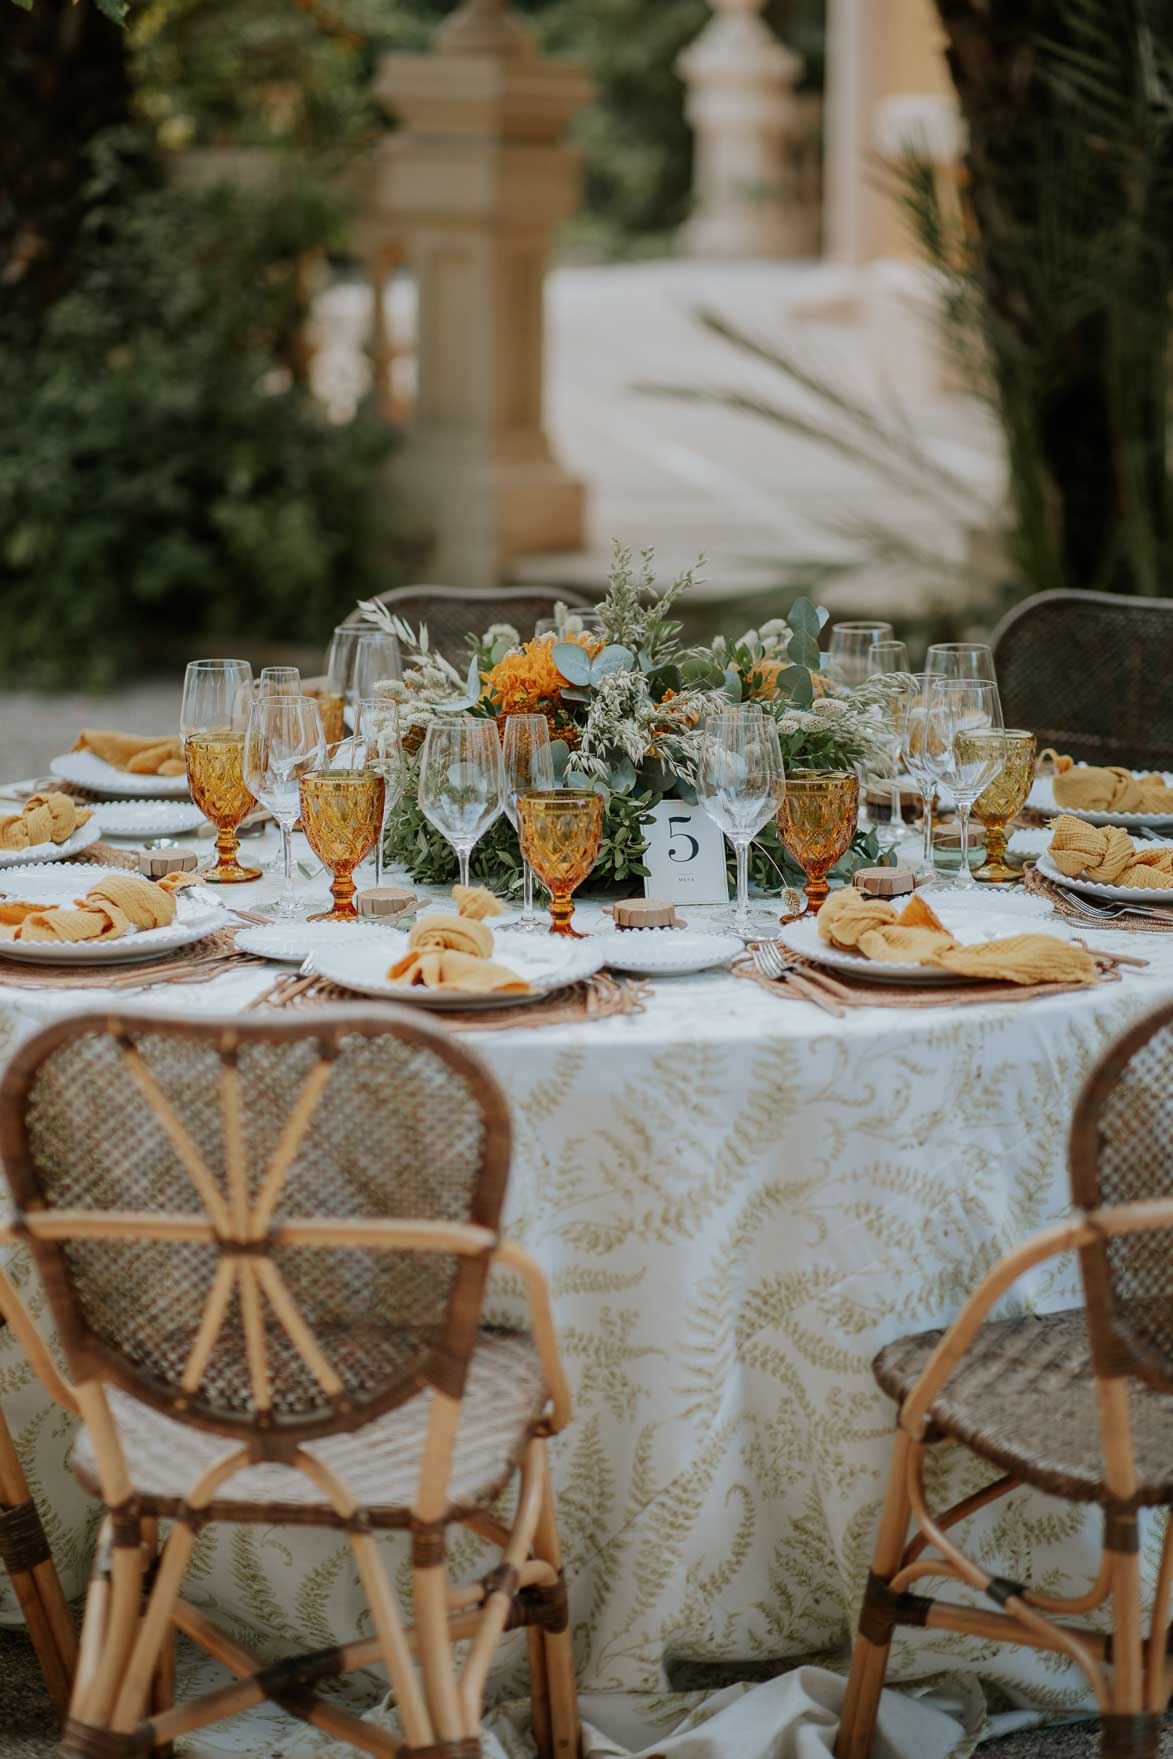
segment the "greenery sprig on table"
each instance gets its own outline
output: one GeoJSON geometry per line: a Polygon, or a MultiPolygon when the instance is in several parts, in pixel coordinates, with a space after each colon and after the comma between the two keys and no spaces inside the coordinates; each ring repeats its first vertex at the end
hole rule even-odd
{"type": "MultiPolygon", "coordinates": [[[[730,642],[721,638],[685,648],[671,608],[696,584],[701,562],[657,589],[652,553],[615,544],[607,594],[598,606],[602,634],[585,631],[582,620],[560,606],[554,635],[527,640],[505,623],[471,636],[467,672],[432,650],[426,626],[415,631],[376,600],[360,604],[368,619],[394,630],[408,659],[404,679],[392,687],[400,705],[408,767],[402,799],[388,818],[386,859],[403,863],[418,883],[446,883],[456,872],[455,857],[418,809],[414,757],[434,716],[462,713],[505,721],[512,713],[542,713],[549,723],[556,773],[574,785],[598,788],[606,800],[603,840],[590,889],[632,890],[644,879],[645,826],[650,808],[667,796],[693,800],[701,723],[713,709],[753,698],[775,718],[788,769],[881,768],[885,760],[879,706],[886,687],[878,681],[849,696],[835,691],[819,670],[818,634],[827,613],[798,598],[787,615],[730,642]]],[[[474,851],[473,872],[497,891],[518,890],[522,873],[516,835],[502,819],[474,851]]],[[[774,826],[769,826],[754,845],[750,874],[759,888],[774,893],[801,882],[801,872],[787,857],[774,826]]],[[[845,861],[843,872],[878,857],[874,837],[859,837],[845,861]]]]}

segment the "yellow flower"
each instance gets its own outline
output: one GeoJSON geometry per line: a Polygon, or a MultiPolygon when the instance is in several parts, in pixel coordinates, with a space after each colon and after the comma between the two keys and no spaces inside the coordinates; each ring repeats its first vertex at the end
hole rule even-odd
{"type": "MultiPolygon", "coordinates": [[[[489,699],[499,714],[541,712],[561,704],[561,688],[569,682],[558,669],[553,659],[551,643],[532,639],[519,650],[508,654],[483,675],[482,700],[489,699]]],[[[569,636],[565,638],[582,647],[589,655],[598,652],[602,644],[585,637],[569,636]]]]}

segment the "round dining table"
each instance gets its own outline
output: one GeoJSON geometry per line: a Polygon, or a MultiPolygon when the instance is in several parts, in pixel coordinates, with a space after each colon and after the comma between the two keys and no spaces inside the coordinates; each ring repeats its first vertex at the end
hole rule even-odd
{"type": "MultiPolygon", "coordinates": [[[[1012,1003],[854,1008],[842,1020],[723,969],[651,982],[640,1010],[623,1016],[465,1034],[507,1094],[515,1135],[505,1223],[545,1266],[575,1411],[553,1454],[579,1680],[587,1705],[623,1704],[649,1720],[672,1715],[669,1686],[704,1679],[700,1663],[842,1664],[857,1617],[890,1453],[895,1411],[872,1379],[872,1357],[895,1336],[947,1323],[978,1279],[1007,1250],[1069,1209],[1066,1136],[1075,1094],[1111,1036],[1173,992],[1173,934],[1089,934],[1148,962],[1090,991],[1012,1003]]],[[[344,1536],[304,1529],[208,1527],[199,1536],[188,1593],[245,1643],[275,1652],[329,1645],[351,1635],[363,1606],[344,1536]]],[[[994,1707],[1076,1708],[1086,1703],[1081,1680],[1057,1657],[924,1629],[897,1637],[890,1682],[936,1681],[970,1741],[994,1707]]],[[[0,1338],[0,1397],[69,1593],[82,1589],[96,1510],[67,1467],[73,1420],[50,1402],[9,1334],[0,1338]]],[[[973,1517],[961,1533],[992,1572],[1078,1596],[1096,1572],[1099,1530],[1091,1513],[1023,1488],[973,1517]]],[[[81,1009],[182,1011],[186,1017],[238,1015],[279,975],[275,967],[244,966],[208,981],[133,991],[42,991],[5,985],[0,964],[0,1059],[46,1022],[81,1009]]],[[[1080,1302],[1076,1263],[1058,1260],[1019,1284],[1001,1311],[1052,1310],[1080,1302]]],[[[942,1456],[932,1490],[947,1502],[995,1475],[957,1448],[942,1456]]],[[[18,1250],[8,1266],[47,1332],[50,1324],[30,1266],[18,1250]]],[[[520,1291],[504,1283],[490,1287],[488,1316],[518,1316],[520,1291]]],[[[224,898],[243,907],[277,887],[270,876],[224,898]]],[[[604,921],[588,900],[575,919],[588,929],[604,921]]],[[[16,1620],[15,1607],[0,1579],[0,1616],[16,1620]]],[[[325,875],[302,886],[324,904],[325,875]]]]}

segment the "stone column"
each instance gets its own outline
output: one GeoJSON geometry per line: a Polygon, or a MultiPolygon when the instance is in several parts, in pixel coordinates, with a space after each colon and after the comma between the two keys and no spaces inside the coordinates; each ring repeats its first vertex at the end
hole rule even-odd
{"type": "Polygon", "coordinates": [[[579,156],[560,139],[570,117],[594,92],[576,65],[541,58],[527,31],[502,0],[466,0],[435,34],[432,54],[387,54],[377,70],[376,91],[401,122],[364,173],[363,235],[397,242],[417,283],[417,401],[412,424],[388,468],[396,493],[436,535],[429,576],[460,585],[493,585],[508,576],[511,560],[527,552],[582,548],[584,487],[559,467],[544,432],[544,281],[551,232],[578,205],[579,156]]]}
{"type": "Polygon", "coordinates": [[[764,0],[712,0],[714,15],[699,37],[680,55],[677,65],[688,89],[687,114],[695,136],[694,212],[681,237],[685,249],[697,256],[736,258],[812,255],[819,249],[819,203],[810,199],[809,161],[817,152],[821,124],[818,105],[793,91],[802,70],[801,59],[777,40],[760,15],[764,0]]]}

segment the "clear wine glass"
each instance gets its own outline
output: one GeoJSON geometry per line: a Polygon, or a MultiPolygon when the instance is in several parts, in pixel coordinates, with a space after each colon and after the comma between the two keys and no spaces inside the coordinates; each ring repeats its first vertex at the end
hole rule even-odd
{"type": "Polygon", "coordinates": [[[402,664],[398,641],[394,634],[369,625],[343,625],[335,629],[327,657],[328,692],[342,696],[350,714],[352,728],[359,701],[375,695],[374,685],[384,680],[402,679],[402,664]]]}
{"type": "Polygon", "coordinates": [[[267,666],[262,669],[255,687],[255,696],[262,697],[272,695],[297,695],[301,693],[301,682],[299,669],[294,666],[267,666]]]}
{"type": "Polygon", "coordinates": [[[997,684],[992,650],[988,644],[965,642],[932,643],[927,649],[924,669],[931,677],[952,678],[969,678],[997,684]]]}
{"type": "Polygon", "coordinates": [[[468,886],[471,851],[504,808],[505,785],[500,744],[495,722],[470,716],[435,718],[429,725],[421,751],[418,802],[426,818],[452,846],[458,859],[460,883],[468,886]]]}
{"type": "Polygon", "coordinates": [[[873,642],[868,655],[868,677],[897,673],[909,673],[911,669],[909,653],[906,643],[900,640],[887,638],[873,642]]]}
{"type": "Polygon", "coordinates": [[[254,704],[245,736],[243,767],[244,779],[251,793],[269,809],[281,830],[284,885],[277,900],[252,907],[273,920],[285,922],[304,919],[305,910],[294,889],[292,858],[292,831],[299,812],[299,791],[301,778],[321,765],[324,757],[323,731],[317,703],[299,694],[262,696],[254,704]]]}
{"type": "Polygon", "coordinates": [[[886,685],[886,693],[880,706],[884,728],[884,741],[891,769],[889,824],[883,825],[868,815],[886,854],[896,848],[903,836],[903,807],[900,775],[903,719],[906,711],[908,690],[902,682],[910,673],[910,662],[906,643],[896,640],[884,640],[874,644],[869,655],[869,678],[881,679],[886,685]]]}
{"type": "Polygon", "coordinates": [[[949,789],[956,803],[960,822],[960,863],[954,885],[963,892],[978,889],[969,867],[969,819],[973,803],[1000,771],[1005,760],[1004,746],[997,740],[981,737],[1002,727],[1002,715],[996,687],[990,680],[969,678],[934,678],[930,684],[925,726],[925,756],[937,779],[949,789]]]}
{"type": "Polygon", "coordinates": [[[362,698],[358,705],[354,737],[354,761],[359,763],[361,754],[365,752],[365,767],[383,776],[385,783],[385,800],[383,820],[375,847],[375,883],[380,886],[383,875],[383,845],[387,816],[402,796],[404,784],[402,743],[398,707],[390,698],[379,696],[362,698]]]}
{"type": "MultiPolygon", "coordinates": [[[[503,761],[505,781],[504,810],[514,828],[518,829],[518,796],[531,791],[552,792],[556,785],[547,717],[536,714],[514,714],[507,718],[503,743],[503,761]]],[[[516,928],[519,932],[535,933],[540,927],[534,911],[532,868],[523,851],[523,911],[516,928]]]]}
{"type": "Polygon", "coordinates": [[[892,638],[895,630],[890,622],[873,620],[855,620],[838,623],[832,628],[828,650],[827,672],[832,681],[845,687],[853,688],[867,680],[870,650],[876,642],[892,638]]]}
{"type": "Polygon", "coordinates": [[[929,690],[932,680],[928,673],[911,674],[912,686],[907,696],[900,700],[899,719],[902,759],[905,767],[916,783],[921,797],[923,820],[923,843],[921,873],[930,874],[934,873],[932,836],[933,826],[933,810],[937,789],[937,778],[927,759],[925,737],[929,690]]]}
{"type": "Polygon", "coordinates": [[[733,922],[734,931],[748,940],[758,933],[774,934],[778,926],[777,915],[758,918],[751,916],[748,897],[748,855],[750,844],[767,823],[774,819],[785,796],[785,775],[776,725],[768,716],[742,711],[718,712],[705,720],[697,769],[697,801],[718,826],[735,850],[737,874],[737,899],[733,922]]]}
{"type": "Polygon", "coordinates": [[[252,704],[252,671],[250,663],[244,660],[215,658],[189,662],[186,667],[180,713],[180,733],[184,739],[197,734],[243,733],[247,726],[252,704]]]}

